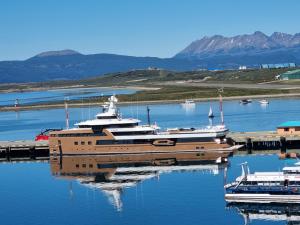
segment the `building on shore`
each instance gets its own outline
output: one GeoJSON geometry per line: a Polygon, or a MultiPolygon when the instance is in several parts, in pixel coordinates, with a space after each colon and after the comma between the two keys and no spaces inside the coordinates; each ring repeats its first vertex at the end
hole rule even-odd
{"type": "Polygon", "coordinates": [[[296,64],[294,63],[281,63],[277,64],[263,64],[259,67],[262,69],[271,69],[286,68],[295,68],[296,66],[296,64]]]}
{"type": "Polygon", "coordinates": [[[276,76],[277,79],[284,80],[289,80],[300,79],[300,69],[298,69],[296,70],[288,71],[279,75],[276,76]]]}
{"type": "Polygon", "coordinates": [[[300,121],[288,121],[286,122],[285,122],[281,124],[277,127],[277,133],[281,135],[289,135],[294,134],[299,135],[300,133],[300,121]]]}
{"type": "Polygon", "coordinates": [[[247,68],[248,67],[244,65],[240,65],[242,66],[239,66],[239,70],[246,70],[247,68]]]}

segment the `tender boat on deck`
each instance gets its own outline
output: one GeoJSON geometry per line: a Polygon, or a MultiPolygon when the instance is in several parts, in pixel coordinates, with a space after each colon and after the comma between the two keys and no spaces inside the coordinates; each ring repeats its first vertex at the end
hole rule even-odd
{"type": "Polygon", "coordinates": [[[300,203],[300,166],[284,167],[281,172],[256,172],[250,175],[249,169],[246,162],[242,166],[242,175],[236,178],[234,182],[225,185],[226,194],[225,195],[225,200],[228,202],[269,203],[300,203]]]}

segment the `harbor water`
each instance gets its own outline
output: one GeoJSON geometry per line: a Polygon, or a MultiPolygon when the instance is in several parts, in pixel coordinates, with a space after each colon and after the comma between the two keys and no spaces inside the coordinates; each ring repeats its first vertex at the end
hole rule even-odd
{"type": "MultiPolygon", "coordinates": [[[[207,225],[224,224],[285,224],[293,224],[298,217],[296,207],[271,205],[266,206],[242,205],[226,205],[224,198],[224,190],[223,186],[226,181],[233,181],[241,172],[239,163],[247,161],[251,171],[278,171],[284,166],[293,164],[296,160],[279,160],[277,155],[273,154],[249,155],[236,155],[229,159],[230,163],[223,165],[187,165],[179,167],[164,167],[154,172],[139,172],[130,178],[121,176],[122,172],[127,176],[126,168],[121,169],[114,176],[114,183],[92,182],[88,180],[92,175],[80,175],[60,174],[56,172],[55,163],[43,162],[0,163],[0,207],[1,224],[11,225],[33,225],[44,224],[69,225],[89,224],[94,225],[131,224],[135,225],[174,224],[203,224],[207,225]]],[[[300,120],[300,99],[273,99],[268,106],[261,106],[256,100],[247,105],[241,105],[236,101],[224,101],[224,107],[225,122],[229,129],[235,131],[242,131],[275,130],[277,125],[288,120],[300,120]]],[[[63,128],[65,124],[65,114],[64,109],[51,109],[45,110],[10,112],[0,112],[0,140],[26,140],[31,139],[44,128],[63,128]]],[[[193,106],[184,106],[180,104],[150,105],[151,123],[157,123],[162,129],[174,127],[196,127],[208,125],[207,113],[211,105],[215,116],[213,123],[217,124],[220,120],[218,113],[218,102],[201,102],[193,106]]],[[[101,110],[99,106],[70,109],[70,124],[91,118],[101,110]]],[[[147,120],[146,105],[135,104],[120,107],[123,117],[140,118],[145,124],[147,120]]],[[[60,169],[65,169],[63,163],[60,169]]]]}
{"type": "Polygon", "coordinates": [[[109,96],[115,94],[131,94],[137,91],[133,89],[124,89],[100,88],[94,87],[96,88],[78,88],[62,89],[58,89],[39,91],[28,91],[18,92],[4,93],[0,93],[0,106],[13,106],[17,102],[22,105],[42,103],[57,101],[62,101],[66,99],[71,100],[78,100],[91,97],[109,96]]]}

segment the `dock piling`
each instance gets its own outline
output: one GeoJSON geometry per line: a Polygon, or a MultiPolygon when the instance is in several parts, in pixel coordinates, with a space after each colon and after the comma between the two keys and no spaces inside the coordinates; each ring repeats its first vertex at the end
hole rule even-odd
{"type": "Polygon", "coordinates": [[[30,140],[26,141],[0,141],[0,150],[1,154],[0,156],[0,160],[9,160],[18,158],[35,159],[43,157],[49,157],[49,150],[48,141],[33,141],[30,140]]]}
{"type": "Polygon", "coordinates": [[[252,152],[253,144],[251,138],[246,138],[246,148],[249,154],[253,153],[252,152]]]}
{"type": "Polygon", "coordinates": [[[280,149],[281,153],[286,153],[287,146],[286,145],[286,138],[281,136],[280,139],[280,149]]]}

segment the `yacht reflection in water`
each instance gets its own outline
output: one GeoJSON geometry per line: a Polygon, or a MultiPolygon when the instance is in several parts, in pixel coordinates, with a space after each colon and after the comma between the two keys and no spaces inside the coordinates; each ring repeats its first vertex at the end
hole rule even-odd
{"type": "Polygon", "coordinates": [[[227,166],[227,159],[221,158],[216,155],[208,154],[203,156],[195,153],[182,153],[180,154],[144,154],[122,155],[103,155],[99,156],[95,155],[91,156],[73,156],[51,157],[50,162],[52,174],[56,177],[66,179],[72,179],[76,180],[81,184],[89,188],[101,190],[108,198],[118,211],[122,211],[122,202],[121,198],[122,192],[125,188],[133,187],[137,185],[138,183],[151,178],[158,178],[163,173],[169,173],[175,171],[202,171],[206,173],[218,174],[219,170],[227,166]]]}
{"type": "Polygon", "coordinates": [[[300,204],[294,204],[266,203],[263,204],[259,203],[229,203],[226,208],[237,210],[238,213],[243,216],[245,223],[243,224],[249,224],[253,221],[257,220],[274,221],[282,222],[286,221],[286,225],[300,225],[300,204]]]}

